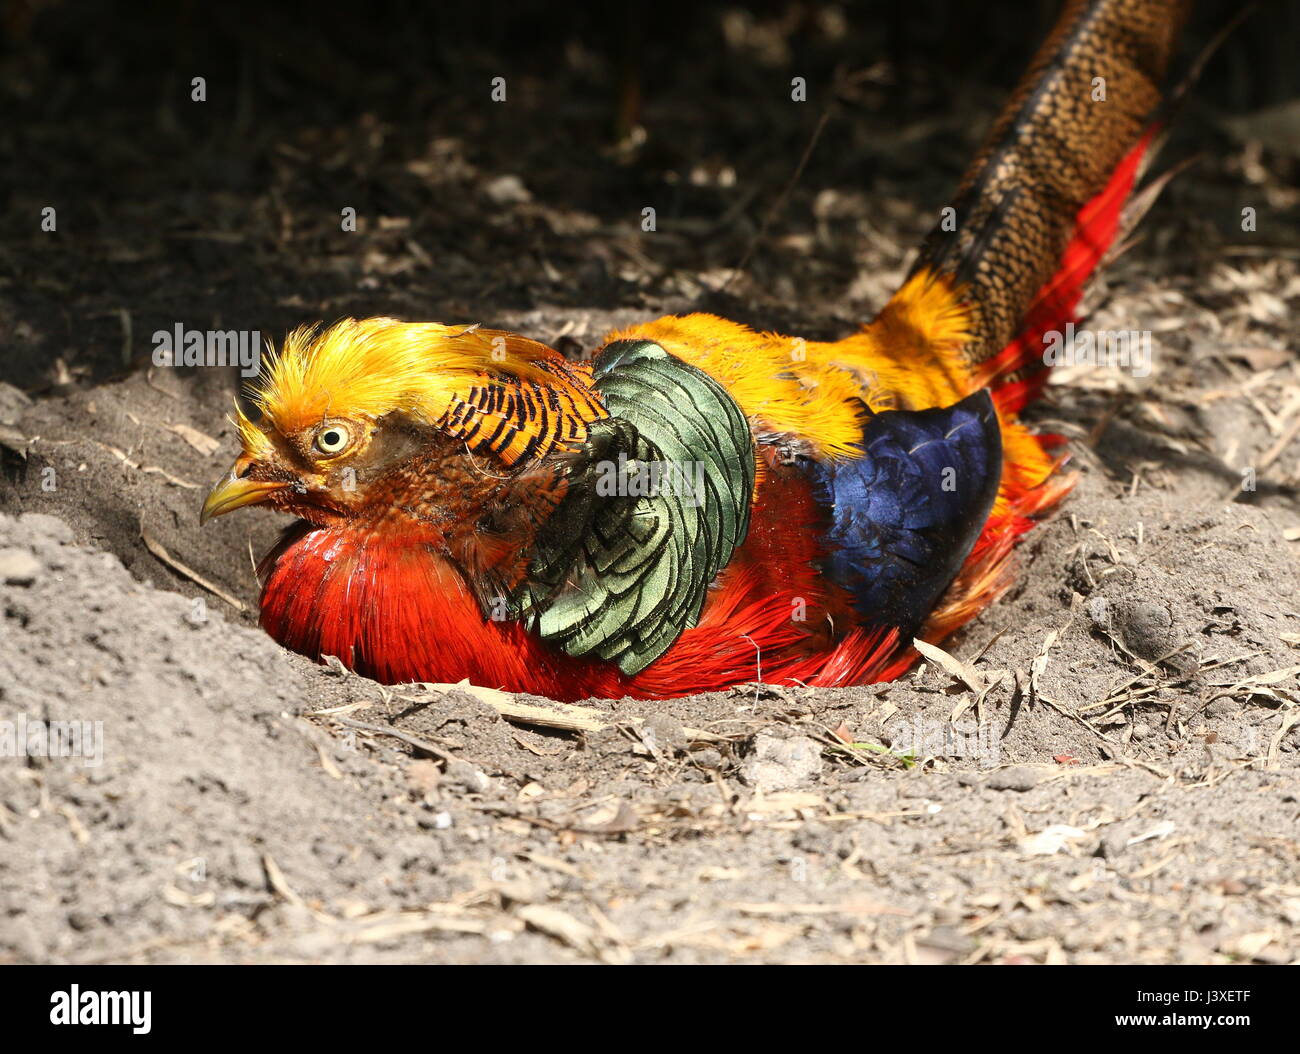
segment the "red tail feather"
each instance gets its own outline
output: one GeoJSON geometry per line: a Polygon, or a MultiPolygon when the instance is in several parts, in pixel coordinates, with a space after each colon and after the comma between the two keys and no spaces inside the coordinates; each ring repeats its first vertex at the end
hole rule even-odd
{"type": "Polygon", "coordinates": [[[1001,352],[980,366],[976,376],[978,385],[993,387],[998,408],[1005,413],[1016,413],[1039,395],[1047,382],[1049,369],[1043,358],[1044,335],[1076,320],[1074,315],[1087,283],[1122,232],[1124,207],[1131,194],[1157,127],[1152,125],[1118,165],[1105,187],[1079,211],[1073,236],[1063,254],[1058,270],[1041,288],[1031,302],[1019,333],[1001,352]]]}

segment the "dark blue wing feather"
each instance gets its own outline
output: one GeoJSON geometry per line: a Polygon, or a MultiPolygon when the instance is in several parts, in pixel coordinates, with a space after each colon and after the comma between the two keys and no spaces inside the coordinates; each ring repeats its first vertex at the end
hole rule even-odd
{"type": "Polygon", "coordinates": [[[864,424],[860,458],[829,463],[800,458],[811,478],[816,498],[827,510],[829,523],[824,539],[828,553],[823,571],[852,594],[856,610],[868,624],[894,626],[911,635],[918,629],[966,560],[986,521],[1001,483],[1001,431],[990,396],[983,390],[950,407],[923,411],[890,411],[869,415],[864,424]]]}

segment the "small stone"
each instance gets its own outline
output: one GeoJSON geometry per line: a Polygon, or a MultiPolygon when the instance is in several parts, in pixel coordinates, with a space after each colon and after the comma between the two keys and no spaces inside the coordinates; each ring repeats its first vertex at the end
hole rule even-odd
{"type": "Polygon", "coordinates": [[[482,793],[490,788],[492,781],[487,775],[468,762],[459,759],[455,759],[447,763],[444,775],[444,780],[447,785],[462,788],[474,793],[482,793]]]}
{"type": "Polygon", "coordinates": [[[1170,649],[1173,621],[1171,612],[1162,605],[1150,602],[1137,602],[1128,606],[1121,629],[1126,644],[1141,657],[1153,660],[1159,658],[1170,649]]]}
{"type": "Polygon", "coordinates": [[[747,784],[766,793],[790,789],[807,783],[821,773],[821,744],[807,737],[795,737],[784,739],[759,734],[755,739],[755,751],[741,766],[740,777],[747,784]]]}
{"type": "Polygon", "coordinates": [[[688,740],[681,721],[667,714],[655,714],[643,721],[640,732],[642,740],[654,750],[664,753],[669,753],[687,748],[688,740]]]}
{"type": "Polygon", "coordinates": [[[30,586],[40,575],[44,569],[40,561],[27,550],[15,548],[0,549],[0,578],[6,585],[30,586]]]}
{"type": "Polygon", "coordinates": [[[79,909],[75,909],[68,913],[67,919],[69,926],[73,929],[79,932],[85,932],[94,927],[95,923],[94,916],[87,912],[79,909]]]}
{"type": "Polygon", "coordinates": [[[1100,629],[1107,629],[1110,625],[1110,608],[1109,601],[1103,597],[1095,597],[1088,600],[1084,609],[1091,622],[1100,629]]]}

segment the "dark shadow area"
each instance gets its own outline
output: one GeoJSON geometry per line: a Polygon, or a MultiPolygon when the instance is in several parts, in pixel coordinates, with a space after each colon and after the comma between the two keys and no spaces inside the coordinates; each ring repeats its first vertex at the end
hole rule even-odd
{"type": "MultiPolygon", "coordinates": [[[[506,323],[533,309],[715,310],[758,325],[831,337],[875,306],[876,291],[857,280],[865,259],[901,261],[951,190],[979,135],[1053,18],[1056,4],[974,5],[925,0],[868,4],[645,3],[568,8],[533,2],[431,5],[387,1],[354,8],[319,4],[87,3],[5,0],[0,85],[6,119],[0,131],[6,235],[0,245],[0,375],[36,396],[118,376],[149,361],[152,333],[176,325],[242,328],[277,340],[289,326],[352,314],[506,323]],[[798,183],[782,197],[824,114],[827,121],[798,183]],[[727,284],[715,274],[747,258],[746,278],[727,284]],[[791,102],[792,78],[806,78],[807,102],[791,102]],[[41,230],[44,208],[56,209],[57,231],[41,230]],[[356,209],[356,232],[341,230],[343,209],[356,209]],[[643,208],[656,210],[656,231],[642,231],[643,208]],[[504,78],[505,100],[493,101],[493,78],[504,78]]],[[[1300,26],[1295,6],[1266,3],[1211,62],[1178,136],[1213,157],[1229,138],[1222,121],[1300,95],[1292,51],[1300,26]]],[[[1184,52],[1190,60],[1236,5],[1202,4],[1184,52]]],[[[1230,231],[1232,212],[1211,215],[1200,202],[1174,222],[1230,231]]]]}

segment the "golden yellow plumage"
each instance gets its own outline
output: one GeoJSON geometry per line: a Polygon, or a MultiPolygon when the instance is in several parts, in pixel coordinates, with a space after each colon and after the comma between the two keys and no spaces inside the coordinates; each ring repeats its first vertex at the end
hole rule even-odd
{"type": "Polygon", "coordinates": [[[498,442],[490,450],[512,462],[522,455],[536,429],[537,417],[526,412],[529,394],[542,387],[563,392],[564,410],[551,418],[552,428],[540,436],[544,448],[583,439],[585,422],[605,415],[602,406],[586,393],[581,371],[572,370],[553,349],[516,334],[470,326],[402,322],[389,318],[345,319],[325,329],[307,326],[290,334],[251,396],[263,419],[254,424],[239,409],[236,424],[247,452],[264,457],[272,448],[268,428],[285,437],[309,430],[335,417],[346,416],[370,425],[389,414],[403,414],[429,425],[444,424],[475,447],[476,430],[503,419],[499,409],[476,404],[476,394],[504,384],[516,386],[519,403],[511,418],[512,433],[507,442],[498,442]]]}
{"type": "Polygon", "coordinates": [[[957,353],[967,333],[968,313],[946,279],[921,273],[911,279],[873,322],[855,334],[837,342],[816,342],[752,329],[712,315],[671,316],[614,331],[604,341],[648,339],[719,380],[756,425],[756,430],[790,434],[807,442],[820,457],[854,457],[861,434],[859,399],[874,409],[924,409],[952,404],[972,392],[971,370],[957,353]]]}

